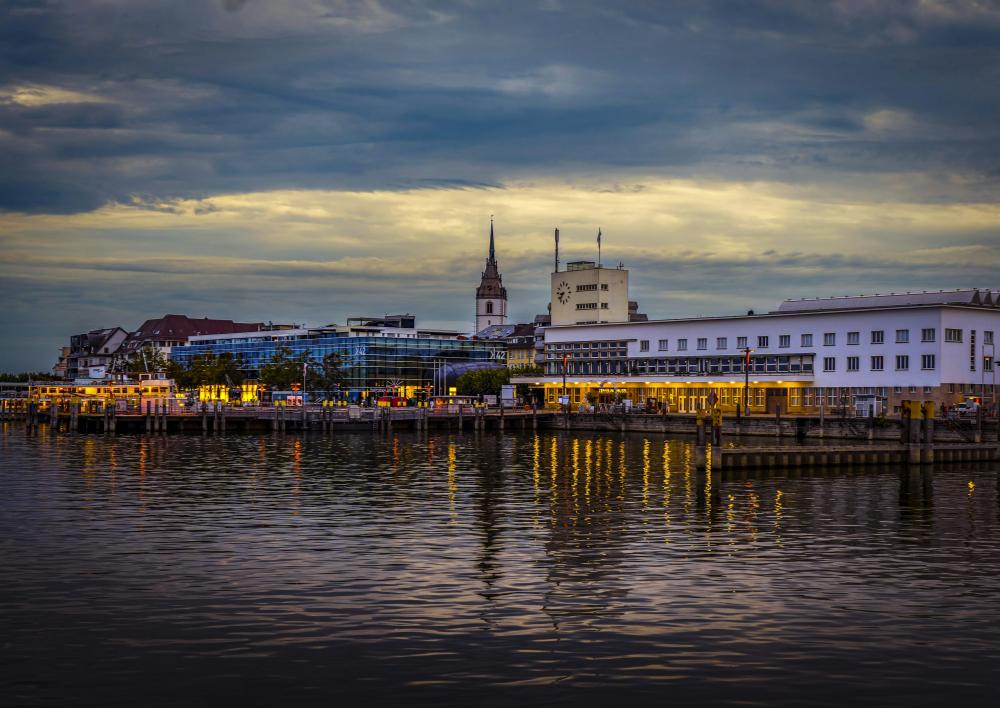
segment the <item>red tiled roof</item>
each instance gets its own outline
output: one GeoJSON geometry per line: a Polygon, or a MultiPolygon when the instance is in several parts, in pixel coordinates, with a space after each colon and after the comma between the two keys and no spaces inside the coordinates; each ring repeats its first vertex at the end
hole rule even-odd
{"type": "Polygon", "coordinates": [[[263,327],[263,323],[246,323],[229,320],[203,318],[199,319],[182,315],[168,314],[160,318],[148,320],[141,325],[139,329],[132,333],[127,344],[132,344],[132,348],[146,341],[157,340],[187,340],[190,336],[212,334],[230,334],[239,332],[258,331],[263,327]]]}

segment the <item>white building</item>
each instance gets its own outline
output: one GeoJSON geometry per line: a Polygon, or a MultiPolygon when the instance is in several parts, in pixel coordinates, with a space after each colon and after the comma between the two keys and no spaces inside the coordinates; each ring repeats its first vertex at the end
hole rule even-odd
{"type": "Polygon", "coordinates": [[[904,399],[934,400],[940,405],[952,405],[974,396],[988,406],[996,404],[995,333],[1000,331],[1000,293],[993,290],[963,290],[784,301],[776,311],[757,315],[579,325],[553,325],[545,329],[546,376],[532,381],[544,385],[547,403],[555,405],[562,390],[565,364],[566,393],[573,405],[629,398],[635,404],[686,412],[709,407],[713,399],[730,412],[747,401],[752,412],[815,413],[823,406],[826,411],[854,411],[860,402],[876,400],[892,414],[904,399]]]}

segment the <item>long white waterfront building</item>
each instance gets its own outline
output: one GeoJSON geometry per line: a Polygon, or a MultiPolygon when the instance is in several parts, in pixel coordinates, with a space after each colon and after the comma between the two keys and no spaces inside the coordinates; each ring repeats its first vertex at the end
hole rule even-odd
{"type": "MultiPolygon", "coordinates": [[[[725,412],[748,403],[751,412],[817,413],[821,409],[854,413],[869,406],[897,414],[904,399],[932,400],[947,407],[975,397],[987,408],[996,404],[995,335],[1000,329],[1000,292],[990,289],[957,290],[868,296],[786,300],[773,312],[722,317],[578,324],[553,318],[553,324],[545,329],[545,376],[518,380],[542,385],[547,405],[558,405],[559,395],[567,395],[571,405],[627,399],[638,405],[686,413],[720,404],[725,412]]],[[[553,276],[553,300],[568,290],[555,291],[564,280],[553,276]]]]}

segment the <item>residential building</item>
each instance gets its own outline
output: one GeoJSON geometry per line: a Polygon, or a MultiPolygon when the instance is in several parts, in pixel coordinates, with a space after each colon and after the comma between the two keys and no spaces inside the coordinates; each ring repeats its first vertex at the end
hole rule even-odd
{"type": "Polygon", "coordinates": [[[127,331],[120,327],[107,328],[92,330],[88,332],[71,336],[70,340],[69,353],[65,360],[65,376],[68,381],[83,378],[101,379],[106,377],[113,359],[128,335],[127,331]]]}
{"type": "Polygon", "coordinates": [[[167,314],[159,318],[146,320],[137,330],[131,333],[122,345],[120,353],[127,356],[149,346],[153,347],[169,358],[171,347],[184,345],[190,337],[195,336],[258,331],[269,327],[260,322],[248,323],[224,319],[194,318],[185,315],[167,314]]]}

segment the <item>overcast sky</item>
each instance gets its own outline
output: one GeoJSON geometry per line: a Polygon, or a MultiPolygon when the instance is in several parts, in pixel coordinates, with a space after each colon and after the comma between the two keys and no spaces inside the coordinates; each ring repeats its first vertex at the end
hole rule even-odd
{"type": "Polygon", "coordinates": [[[146,318],[169,314],[324,324],[356,315],[411,311],[426,325],[471,329],[475,289],[487,250],[490,214],[495,214],[498,258],[516,321],[545,311],[555,226],[566,258],[594,257],[597,227],[604,231],[604,262],[627,265],[642,312],[658,317],[774,310],[781,298],[1000,285],[1000,3],[987,0],[681,1],[414,2],[322,0],[0,0],[0,325],[0,370],[48,369],[71,334],[111,325],[134,329],[146,318]]]}

